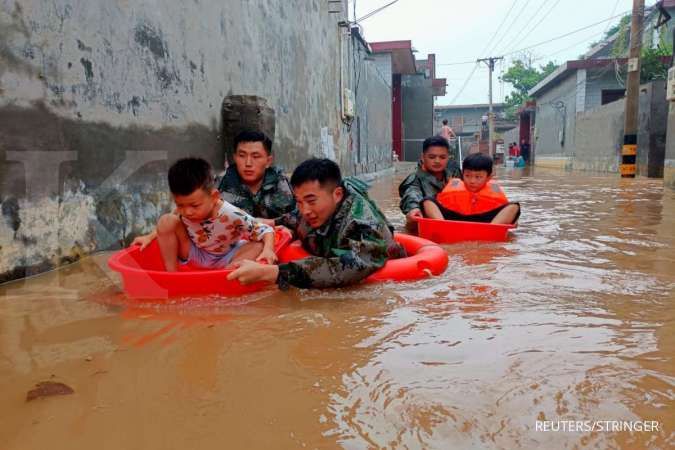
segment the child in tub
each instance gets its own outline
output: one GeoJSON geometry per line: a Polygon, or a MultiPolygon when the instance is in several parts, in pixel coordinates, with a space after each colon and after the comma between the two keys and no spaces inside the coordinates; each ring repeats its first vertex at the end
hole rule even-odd
{"type": "Polygon", "coordinates": [[[141,250],[157,237],[166,271],[176,271],[179,264],[191,263],[204,269],[221,269],[243,260],[265,261],[271,264],[277,260],[274,250],[274,230],[221,198],[215,186],[212,168],[208,162],[200,158],[183,158],[172,164],[168,174],[169,187],[176,206],[174,212],[160,217],[156,230],[147,235],[138,237],[132,243],[141,245],[141,250]]]}

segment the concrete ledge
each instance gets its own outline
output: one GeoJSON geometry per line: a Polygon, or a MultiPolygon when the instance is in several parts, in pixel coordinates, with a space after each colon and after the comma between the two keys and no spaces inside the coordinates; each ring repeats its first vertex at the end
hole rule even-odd
{"type": "Polygon", "coordinates": [[[672,189],[675,189],[675,159],[666,159],[664,162],[664,185],[672,189]]]}
{"type": "Polygon", "coordinates": [[[537,167],[557,169],[568,170],[572,168],[572,157],[564,157],[542,156],[536,156],[534,165],[537,167]]]}

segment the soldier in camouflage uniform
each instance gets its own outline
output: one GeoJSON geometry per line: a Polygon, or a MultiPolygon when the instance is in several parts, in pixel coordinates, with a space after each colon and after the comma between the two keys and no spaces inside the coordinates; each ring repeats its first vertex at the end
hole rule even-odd
{"type": "Polygon", "coordinates": [[[295,201],[289,181],[280,169],[272,166],[272,142],[264,133],[252,131],[245,131],[236,136],[234,140],[235,150],[233,157],[234,165],[229,166],[219,184],[223,199],[257,218],[274,219],[291,212],[295,209],[295,201]]]}
{"type": "Polygon", "coordinates": [[[293,226],[294,235],[302,241],[303,246],[312,256],[284,264],[271,266],[245,261],[228,277],[247,283],[263,280],[274,281],[283,289],[290,285],[302,288],[319,288],[343,286],[359,282],[385,265],[386,259],[405,257],[405,251],[393,240],[393,228],[372,200],[367,195],[367,185],[360,180],[349,178],[342,180],[338,165],[327,159],[309,159],[297,167],[291,179],[301,215],[298,224],[284,224],[293,226]]]}
{"type": "Polygon", "coordinates": [[[435,136],[424,140],[422,157],[415,173],[411,174],[403,180],[399,187],[400,203],[400,208],[406,216],[406,224],[409,229],[414,230],[416,218],[423,217],[421,203],[425,198],[434,197],[442,190],[450,179],[461,177],[461,172],[457,163],[449,157],[449,145],[447,140],[439,136],[435,136]]]}

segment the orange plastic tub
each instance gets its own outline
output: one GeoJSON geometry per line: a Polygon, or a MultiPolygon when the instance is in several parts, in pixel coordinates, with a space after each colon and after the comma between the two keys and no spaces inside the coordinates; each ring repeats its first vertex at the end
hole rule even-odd
{"type": "MultiPolygon", "coordinates": [[[[108,264],[111,269],[120,273],[124,291],[128,297],[136,299],[153,299],[158,300],[172,298],[204,296],[236,297],[257,291],[265,287],[265,283],[259,283],[248,285],[243,285],[237,281],[230,281],[225,278],[232,270],[206,270],[195,267],[189,264],[180,266],[178,272],[169,272],[165,270],[158,243],[156,239],[145,250],[141,251],[139,246],[133,246],[117,252],[110,257],[108,264]]],[[[289,233],[277,230],[275,238],[275,250],[277,254],[289,245],[292,238],[289,233]]]]}
{"type": "Polygon", "coordinates": [[[421,218],[417,220],[419,236],[437,243],[444,244],[449,244],[464,241],[506,241],[509,230],[513,229],[517,225],[505,224],[497,224],[473,222],[444,220],[421,218]]]}
{"type": "MultiPolygon", "coordinates": [[[[388,260],[383,268],[366,278],[365,282],[370,283],[388,281],[410,281],[422,279],[434,275],[439,275],[445,270],[448,264],[448,257],[446,251],[431,241],[418,237],[399,233],[395,233],[394,237],[396,241],[404,247],[409,256],[404,258],[388,260]]],[[[288,262],[310,256],[303,248],[299,241],[295,241],[279,253],[280,262],[288,262]]]]}

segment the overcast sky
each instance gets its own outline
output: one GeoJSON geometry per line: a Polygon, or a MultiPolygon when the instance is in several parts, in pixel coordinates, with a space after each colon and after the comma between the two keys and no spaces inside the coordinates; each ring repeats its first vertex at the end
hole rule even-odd
{"type": "MultiPolygon", "coordinates": [[[[488,56],[497,56],[553,38],[622,13],[629,13],[632,7],[632,0],[399,0],[397,3],[361,23],[367,41],[411,40],[418,59],[424,59],[428,53],[436,53],[437,77],[448,79],[447,96],[437,98],[436,104],[450,104],[476,64],[446,65],[441,64],[471,61],[488,56]]],[[[589,43],[600,38],[605,30],[620,19],[616,18],[588,29],[530,50],[542,65],[551,60],[557,63],[576,58],[587,50],[589,43]]],[[[486,103],[488,99],[488,72],[486,64],[481,64],[457,99],[453,104],[486,103]]],[[[359,18],[393,0],[356,0],[356,14],[359,18]]],[[[497,79],[502,67],[497,65],[494,81],[494,101],[499,101],[511,91],[508,85],[503,86],[497,79]]],[[[515,55],[506,56],[503,65],[505,71],[515,55]]],[[[350,0],[350,18],[352,17],[354,0],[350,0]]],[[[647,0],[646,5],[653,5],[655,1],[647,0]]]]}

